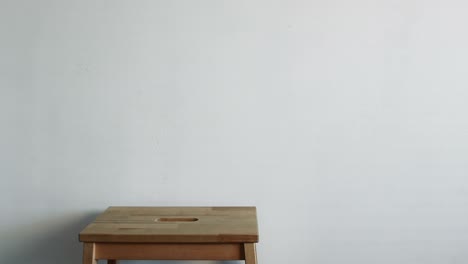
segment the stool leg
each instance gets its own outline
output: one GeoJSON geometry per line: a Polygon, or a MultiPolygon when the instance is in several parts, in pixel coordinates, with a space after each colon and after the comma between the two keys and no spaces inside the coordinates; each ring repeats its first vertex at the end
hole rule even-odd
{"type": "Polygon", "coordinates": [[[117,264],[117,260],[107,260],[107,264],[117,264]]]}
{"type": "Polygon", "coordinates": [[[83,248],[83,264],[97,264],[97,260],[95,258],[95,244],[93,243],[84,243],[83,248]]]}
{"type": "Polygon", "coordinates": [[[256,250],[255,245],[254,243],[244,243],[244,250],[245,260],[245,264],[257,264],[256,250]]]}

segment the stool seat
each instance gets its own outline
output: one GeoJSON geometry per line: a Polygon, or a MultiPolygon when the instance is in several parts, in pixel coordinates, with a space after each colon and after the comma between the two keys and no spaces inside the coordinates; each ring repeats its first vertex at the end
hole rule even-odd
{"type": "Polygon", "coordinates": [[[94,264],[100,259],[107,259],[109,263],[117,263],[117,260],[234,260],[245,260],[247,264],[256,264],[255,243],[259,241],[256,211],[256,207],[110,207],[101,214],[79,234],[79,240],[84,243],[83,264],[94,264]]]}

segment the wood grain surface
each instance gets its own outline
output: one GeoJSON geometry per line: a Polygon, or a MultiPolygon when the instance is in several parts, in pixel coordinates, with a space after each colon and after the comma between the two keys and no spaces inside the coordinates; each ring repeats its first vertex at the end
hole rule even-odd
{"type": "Polygon", "coordinates": [[[169,243],[111,243],[96,243],[95,255],[96,259],[108,259],[131,260],[244,260],[244,251],[242,243],[169,243]]]}
{"type": "Polygon", "coordinates": [[[258,243],[258,233],[256,207],[110,207],[100,215],[78,235],[81,242],[140,243],[258,243]]]}

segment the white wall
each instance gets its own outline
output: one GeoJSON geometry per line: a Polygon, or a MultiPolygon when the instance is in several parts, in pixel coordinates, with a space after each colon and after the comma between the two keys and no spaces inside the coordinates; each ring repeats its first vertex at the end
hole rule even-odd
{"type": "Polygon", "coordinates": [[[68,1],[0,0],[0,263],[81,263],[81,248],[76,235],[96,214],[111,205],[258,205],[261,240],[258,249],[260,263],[375,264],[418,264],[467,263],[468,259],[468,74],[467,3],[463,1],[405,0],[228,1],[218,0],[181,1],[177,0],[155,1],[106,0],[68,1]]]}

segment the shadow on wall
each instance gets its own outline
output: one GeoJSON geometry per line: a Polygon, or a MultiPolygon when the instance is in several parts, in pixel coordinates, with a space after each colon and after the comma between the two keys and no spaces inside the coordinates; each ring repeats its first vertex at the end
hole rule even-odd
{"type": "MultiPolygon", "coordinates": [[[[95,212],[77,215],[64,215],[60,217],[55,217],[38,221],[33,221],[26,225],[19,225],[15,229],[7,231],[2,237],[3,242],[9,241],[6,251],[0,254],[0,263],[10,263],[25,264],[29,263],[40,264],[49,264],[53,263],[60,264],[82,264],[82,245],[78,239],[79,232],[89,223],[95,219],[100,212],[95,212]]],[[[198,264],[243,264],[243,261],[145,261],[120,261],[119,264],[156,264],[187,264],[191,263],[198,264]]],[[[104,264],[108,262],[100,260],[98,264],[104,264]]]]}
{"type": "Polygon", "coordinates": [[[8,230],[3,238],[12,243],[7,244],[7,249],[0,257],[0,263],[15,263],[22,264],[30,263],[39,264],[66,263],[77,264],[81,263],[82,247],[78,240],[78,233],[91,221],[99,214],[96,212],[78,215],[74,214],[65,215],[58,217],[54,216],[53,218],[36,221],[32,220],[28,225],[18,225],[14,230],[8,230]]]}

